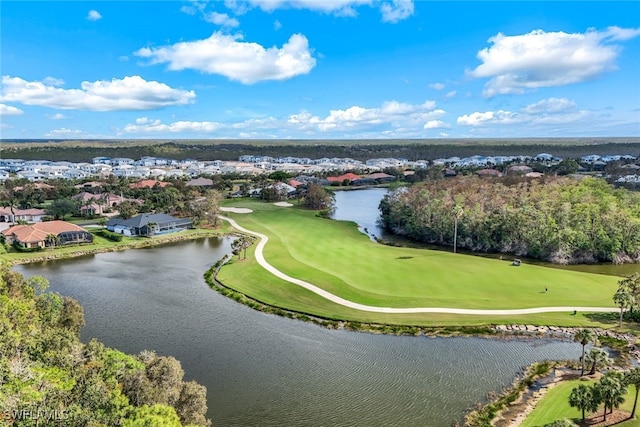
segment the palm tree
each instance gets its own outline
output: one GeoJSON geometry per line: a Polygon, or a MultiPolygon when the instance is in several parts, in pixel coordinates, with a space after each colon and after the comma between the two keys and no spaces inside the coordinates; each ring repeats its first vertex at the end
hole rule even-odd
{"type": "Polygon", "coordinates": [[[618,281],[618,290],[624,289],[631,295],[632,303],[628,306],[632,314],[636,301],[640,296],[640,273],[635,273],[626,277],[618,281]]]}
{"type": "Polygon", "coordinates": [[[591,364],[589,375],[595,375],[597,368],[605,366],[611,363],[612,361],[608,356],[606,352],[602,349],[597,347],[592,347],[589,352],[585,356],[586,362],[591,364]]]}
{"type": "Polygon", "coordinates": [[[599,404],[599,400],[594,392],[594,388],[581,384],[574,388],[573,388],[569,397],[568,402],[571,407],[578,408],[582,413],[582,421],[584,424],[586,411],[593,412],[597,410],[599,404]]]}
{"type": "Polygon", "coordinates": [[[627,390],[624,383],[622,373],[615,371],[609,371],[603,375],[598,383],[594,386],[601,400],[604,404],[604,411],[603,416],[605,422],[608,408],[610,414],[614,408],[618,408],[624,401],[624,395],[627,390]]]}
{"type": "Polygon", "coordinates": [[[631,413],[630,418],[634,418],[640,389],[640,368],[636,367],[625,374],[625,383],[630,385],[634,385],[635,389],[635,395],[634,404],[631,413]]]}
{"type": "Polygon", "coordinates": [[[233,253],[238,255],[240,260],[242,250],[244,252],[244,259],[246,259],[246,249],[252,245],[254,239],[248,236],[242,236],[232,242],[232,247],[233,253]]]}
{"type": "Polygon", "coordinates": [[[625,308],[632,306],[634,299],[630,291],[626,287],[620,286],[616,292],[613,297],[614,302],[620,306],[619,327],[623,326],[622,325],[623,314],[625,308]]]}
{"type": "Polygon", "coordinates": [[[580,329],[575,333],[573,338],[575,342],[579,342],[582,346],[582,355],[580,359],[581,361],[581,372],[580,376],[584,376],[585,364],[585,346],[590,343],[595,343],[597,340],[597,336],[593,330],[589,329],[580,329]]]}
{"type": "Polygon", "coordinates": [[[156,228],[158,224],[155,222],[148,222],[146,228],[146,233],[147,237],[150,237],[154,235],[155,233],[156,228]]]}
{"type": "Polygon", "coordinates": [[[58,236],[55,234],[51,233],[46,236],[46,241],[49,245],[51,249],[54,249],[58,241],[58,236]]]}
{"type": "Polygon", "coordinates": [[[453,248],[453,252],[456,253],[457,245],[457,236],[458,220],[463,216],[464,212],[462,206],[458,205],[456,205],[453,210],[454,218],[454,237],[453,248]]]}

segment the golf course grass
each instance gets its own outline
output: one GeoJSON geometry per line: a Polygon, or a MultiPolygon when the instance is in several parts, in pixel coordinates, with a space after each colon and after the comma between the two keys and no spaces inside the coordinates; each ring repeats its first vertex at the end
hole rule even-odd
{"type": "MultiPolygon", "coordinates": [[[[568,398],[572,390],[580,384],[591,385],[596,381],[593,380],[577,379],[562,382],[550,389],[537,404],[535,408],[522,423],[520,427],[534,427],[543,426],[556,420],[567,418],[576,422],[581,421],[581,412],[579,409],[570,407],[568,403],[568,398]]],[[[633,386],[629,386],[624,402],[619,409],[630,413],[632,409],[635,395],[635,390],[633,386]]],[[[634,419],[618,424],[619,426],[628,427],[635,427],[640,426],[640,420],[634,419]]],[[[602,414],[602,408],[601,407],[596,414],[602,414]]]]}
{"type": "MultiPolygon", "coordinates": [[[[224,213],[245,228],[267,235],[269,239],[264,252],[265,259],[276,268],[290,276],[306,281],[345,299],[362,304],[381,307],[436,307],[478,309],[510,309],[555,306],[615,307],[612,300],[619,277],[556,269],[526,264],[516,267],[506,261],[433,250],[385,246],[372,241],[357,230],[355,223],[319,218],[316,213],[299,207],[280,207],[254,200],[231,200],[224,203],[228,206],[252,209],[250,214],[224,213]]],[[[247,259],[236,258],[221,269],[218,278],[227,286],[265,303],[284,308],[336,319],[370,322],[421,325],[517,323],[614,327],[615,315],[564,312],[523,315],[486,316],[443,314],[388,314],[363,312],[338,305],[295,285],[274,277],[257,264],[253,255],[254,245],[249,249],[247,259]]]]}

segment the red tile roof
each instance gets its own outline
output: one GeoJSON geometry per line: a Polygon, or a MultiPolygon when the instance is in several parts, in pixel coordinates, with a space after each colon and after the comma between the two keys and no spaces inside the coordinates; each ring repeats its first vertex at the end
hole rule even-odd
{"type": "Polygon", "coordinates": [[[77,225],[63,221],[55,220],[57,221],[52,221],[42,222],[30,225],[16,225],[2,231],[2,234],[6,236],[14,236],[16,240],[25,243],[36,243],[46,240],[47,236],[51,234],[57,235],[63,232],[70,231],[82,231],[86,232],[87,230],[77,225]]]}
{"type": "Polygon", "coordinates": [[[153,180],[142,180],[142,181],[135,183],[130,184],[129,188],[152,188],[157,184],[161,187],[165,187],[169,185],[169,184],[170,183],[161,181],[153,180]]]}
{"type": "MultiPolygon", "coordinates": [[[[16,216],[25,215],[34,215],[38,216],[47,214],[45,210],[34,208],[27,209],[23,209],[13,208],[13,212],[16,216]]],[[[0,214],[5,215],[12,215],[10,207],[0,207],[0,214]]]]}
{"type": "Polygon", "coordinates": [[[360,179],[361,177],[355,174],[351,173],[347,173],[336,177],[327,177],[328,182],[342,182],[346,179],[350,180],[348,181],[350,182],[354,180],[360,179]]]}

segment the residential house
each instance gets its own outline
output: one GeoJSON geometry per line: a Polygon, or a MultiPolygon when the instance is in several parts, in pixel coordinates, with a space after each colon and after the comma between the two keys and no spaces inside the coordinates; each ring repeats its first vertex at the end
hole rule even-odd
{"type": "Polygon", "coordinates": [[[373,173],[365,176],[362,178],[366,178],[374,180],[377,183],[387,183],[392,182],[396,180],[396,176],[380,172],[376,172],[378,173],[373,173]]]}
{"type": "Polygon", "coordinates": [[[499,171],[494,169],[482,169],[475,172],[481,177],[501,177],[502,175],[503,174],[499,171]]]}
{"type": "Polygon", "coordinates": [[[46,216],[46,212],[45,210],[33,208],[29,209],[22,209],[7,207],[0,207],[0,222],[15,223],[19,221],[34,222],[38,222],[42,221],[44,216],[46,216]]]}
{"type": "Polygon", "coordinates": [[[178,218],[165,214],[141,214],[129,219],[115,218],[109,219],[106,224],[107,230],[128,236],[150,236],[158,234],[165,234],[182,231],[193,227],[192,221],[185,218],[178,218]]]}
{"type": "Polygon", "coordinates": [[[327,177],[327,180],[331,183],[336,183],[341,184],[346,180],[351,184],[354,180],[358,180],[362,178],[358,175],[351,173],[347,173],[336,177],[327,177]]]}
{"type": "Polygon", "coordinates": [[[138,182],[129,184],[129,188],[133,189],[148,188],[153,188],[154,186],[165,187],[169,185],[171,185],[167,182],[160,181],[154,180],[143,180],[138,182]]]}
{"type": "Polygon", "coordinates": [[[93,235],[83,228],[77,225],[63,221],[48,221],[27,225],[15,225],[4,230],[2,230],[5,240],[8,244],[17,244],[25,248],[31,248],[74,244],[85,243],[91,243],[93,240],[93,235]]]}
{"type": "Polygon", "coordinates": [[[193,187],[212,188],[213,186],[213,180],[207,178],[203,178],[202,177],[188,181],[185,185],[189,187],[193,187]]]}

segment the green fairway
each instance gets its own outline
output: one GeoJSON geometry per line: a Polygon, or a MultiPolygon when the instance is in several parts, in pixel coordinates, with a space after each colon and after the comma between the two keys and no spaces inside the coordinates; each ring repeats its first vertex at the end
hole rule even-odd
{"type": "MultiPolygon", "coordinates": [[[[556,420],[566,418],[577,422],[581,420],[581,411],[575,408],[570,407],[568,403],[568,398],[573,388],[577,387],[579,384],[592,385],[594,380],[574,380],[562,382],[549,390],[537,404],[535,409],[530,413],[521,425],[521,427],[534,427],[543,426],[556,420]]],[[[634,387],[630,386],[625,397],[625,401],[619,409],[629,412],[632,410],[635,391],[634,387]]],[[[618,425],[626,427],[635,427],[640,426],[640,420],[635,419],[626,421],[618,425]]],[[[602,408],[600,408],[597,413],[602,413],[602,408]]]]}
{"type": "MultiPolygon", "coordinates": [[[[250,200],[225,202],[230,206],[247,207],[254,211],[250,214],[224,213],[244,227],[270,236],[264,254],[269,263],[290,276],[307,281],[345,299],[363,304],[384,307],[440,307],[482,309],[508,309],[553,306],[613,307],[612,296],[617,286],[618,277],[577,272],[524,264],[518,267],[511,266],[511,262],[440,251],[385,246],[371,241],[351,223],[318,218],[315,213],[297,207],[285,208],[250,200]]],[[[332,317],[370,321],[410,323],[429,321],[448,323],[454,316],[460,324],[487,323],[487,317],[451,315],[385,315],[374,313],[358,313],[325,300],[304,289],[275,278],[258,265],[252,255],[253,246],[247,260],[235,261],[221,270],[220,279],[229,286],[264,302],[286,308],[332,317]]],[[[568,312],[523,316],[498,316],[498,322],[522,321],[555,324],[590,324],[589,320],[580,315],[574,317],[568,312]]]]}

